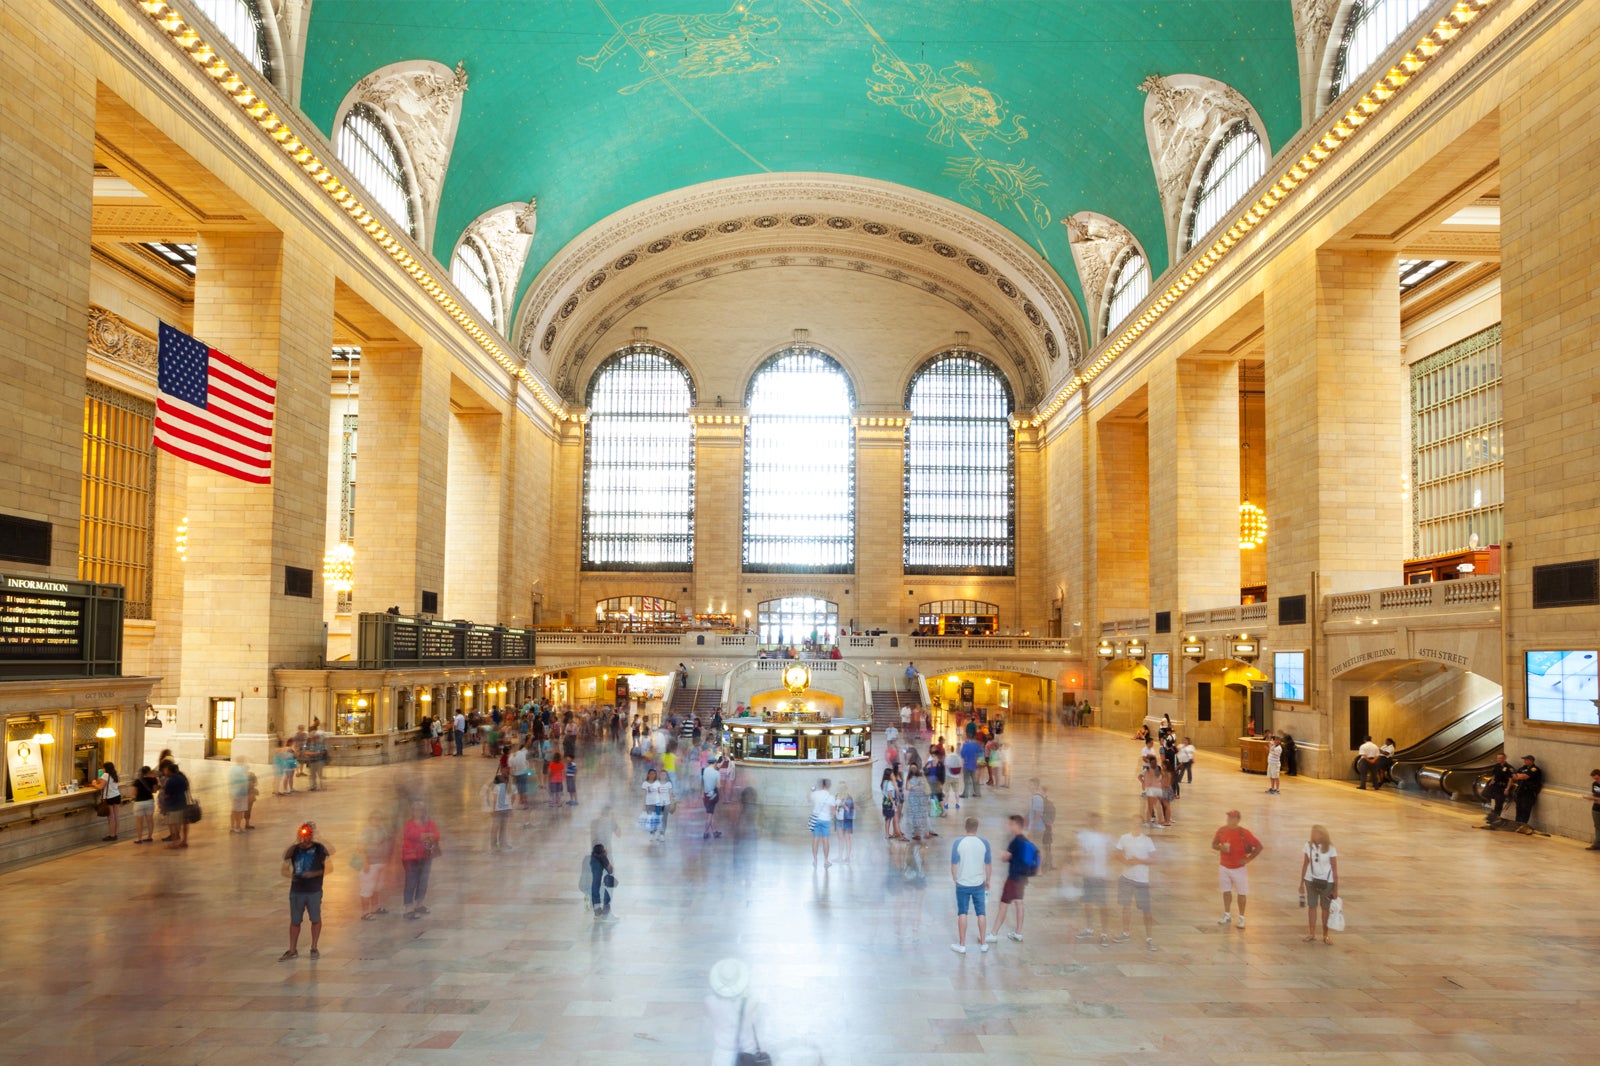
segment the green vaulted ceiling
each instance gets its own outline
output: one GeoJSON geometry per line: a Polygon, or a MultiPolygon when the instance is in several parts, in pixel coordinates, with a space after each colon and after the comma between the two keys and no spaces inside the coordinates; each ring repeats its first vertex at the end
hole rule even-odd
{"type": "Polygon", "coordinates": [[[539,225],[520,288],[583,229],[643,198],[710,180],[767,172],[826,172],[888,180],[966,204],[991,217],[1045,257],[1076,293],[1079,288],[1062,219],[1084,209],[1124,223],[1145,246],[1157,274],[1165,268],[1167,240],[1143,124],[1142,82],[1150,73],[1207,75],[1239,90],[1262,116],[1271,145],[1284,144],[1300,126],[1298,66],[1289,0],[318,0],[312,5],[301,106],[329,134],[339,103],[362,76],[391,63],[425,58],[453,68],[463,60],[470,80],[439,209],[433,252],[447,263],[462,230],[484,210],[537,196],[539,225]]]}

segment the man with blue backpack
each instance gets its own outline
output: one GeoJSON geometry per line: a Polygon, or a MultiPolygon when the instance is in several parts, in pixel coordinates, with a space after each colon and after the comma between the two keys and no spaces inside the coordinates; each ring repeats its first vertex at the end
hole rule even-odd
{"type": "Polygon", "coordinates": [[[1038,846],[1024,835],[1025,819],[1022,815],[1011,815],[1008,821],[1012,835],[1000,860],[1007,863],[1007,874],[1004,882],[996,922],[986,941],[992,943],[997,942],[1008,915],[1008,906],[1014,903],[1016,908],[1015,929],[1006,934],[1012,941],[1021,942],[1023,938],[1024,908],[1023,901],[1027,879],[1039,873],[1041,857],[1038,846]]]}

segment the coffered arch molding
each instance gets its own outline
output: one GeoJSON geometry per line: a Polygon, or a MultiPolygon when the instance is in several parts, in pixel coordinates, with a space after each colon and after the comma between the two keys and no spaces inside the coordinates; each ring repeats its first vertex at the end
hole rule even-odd
{"type": "Polygon", "coordinates": [[[733,271],[791,267],[869,272],[951,301],[995,337],[999,353],[1014,366],[1019,399],[1027,407],[1037,403],[1084,349],[1083,320],[1074,300],[1051,266],[1004,229],[968,208],[891,183],[834,175],[759,175],[704,184],[644,201],[592,227],[554,258],[532,283],[519,308],[514,336],[529,366],[542,371],[563,395],[574,393],[601,335],[656,296],[733,271]]]}

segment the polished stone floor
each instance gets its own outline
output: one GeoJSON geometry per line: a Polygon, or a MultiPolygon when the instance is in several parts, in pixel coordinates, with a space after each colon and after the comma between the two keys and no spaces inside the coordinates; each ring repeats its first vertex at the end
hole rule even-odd
{"type": "MultiPolygon", "coordinates": [[[[751,965],[762,1041],[781,1063],[865,1064],[1127,1062],[1589,1062],[1600,1045],[1597,894],[1600,858],[1571,841],[1472,831],[1476,813],[1336,784],[1286,778],[1281,796],[1222,756],[1203,756],[1170,829],[1160,831],[1153,877],[1157,954],[1135,940],[1106,948],[1082,945],[1067,853],[1030,885],[1024,943],[1001,941],[990,954],[955,955],[947,845],[959,823],[946,818],[919,880],[906,845],[887,846],[875,807],[863,802],[852,863],[814,870],[802,819],[746,841],[703,839],[697,813],[678,819],[666,845],[651,845],[633,823],[638,794],[627,758],[609,748],[586,753],[579,808],[541,809],[513,822],[515,852],[491,853],[477,794],[490,762],[472,755],[386,768],[333,768],[326,792],[260,800],[254,833],[228,834],[220,766],[195,774],[210,812],[183,852],[122,841],[0,876],[7,916],[0,984],[1,1062],[190,1064],[516,1062],[677,1064],[710,1062],[705,999],[709,967],[730,955],[751,965]],[[362,923],[347,849],[372,810],[390,817],[405,794],[426,795],[445,833],[423,921],[403,921],[391,887],[391,918],[362,923]],[[278,861],[300,819],[311,816],[334,849],[321,960],[277,961],[286,941],[286,892],[278,861]],[[1332,945],[1305,944],[1296,891],[1300,846],[1313,822],[1326,824],[1339,851],[1350,926],[1332,945]],[[1210,834],[1234,805],[1267,848],[1253,868],[1248,929],[1221,928],[1210,834]],[[592,818],[609,798],[618,810],[616,923],[596,925],[575,890],[592,818]]],[[[1015,722],[1013,786],[964,805],[998,846],[1005,815],[1026,805],[1026,780],[1037,772],[1058,804],[1060,842],[1094,809],[1119,829],[1136,810],[1134,742],[1097,730],[1068,730],[1015,722]]]]}

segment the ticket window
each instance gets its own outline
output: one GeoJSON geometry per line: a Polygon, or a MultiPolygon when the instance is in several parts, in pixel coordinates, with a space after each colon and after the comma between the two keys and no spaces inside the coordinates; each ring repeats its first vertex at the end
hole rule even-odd
{"type": "Polygon", "coordinates": [[[5,723],[6,758],[4,800],[9,803],[43,799],[56,791],[58,784],[55,763],[55,743],[60,741],[61,721],[55,716],[36,717],[9,717],[5,723]],[[50,743],[41,743],[38,738],[41,733],[49,734],[50,743]]]}
{"type": "Polygon", "coordinates": [[[335,735],[368,735],[374,731],[374,718],[377,700],[374,692],[341,692],[336,696],[335,735]]]}
{"type": "Polygon", "coordinates": [[[98,777],[105,762],[109,761],[116,765],[119,776],[125,776],[128,768],[117,764],[117,737],[108,717],[102,714],[80,714],[74,718],[73,780],[79,789],[90,787],[98,777]]]}

